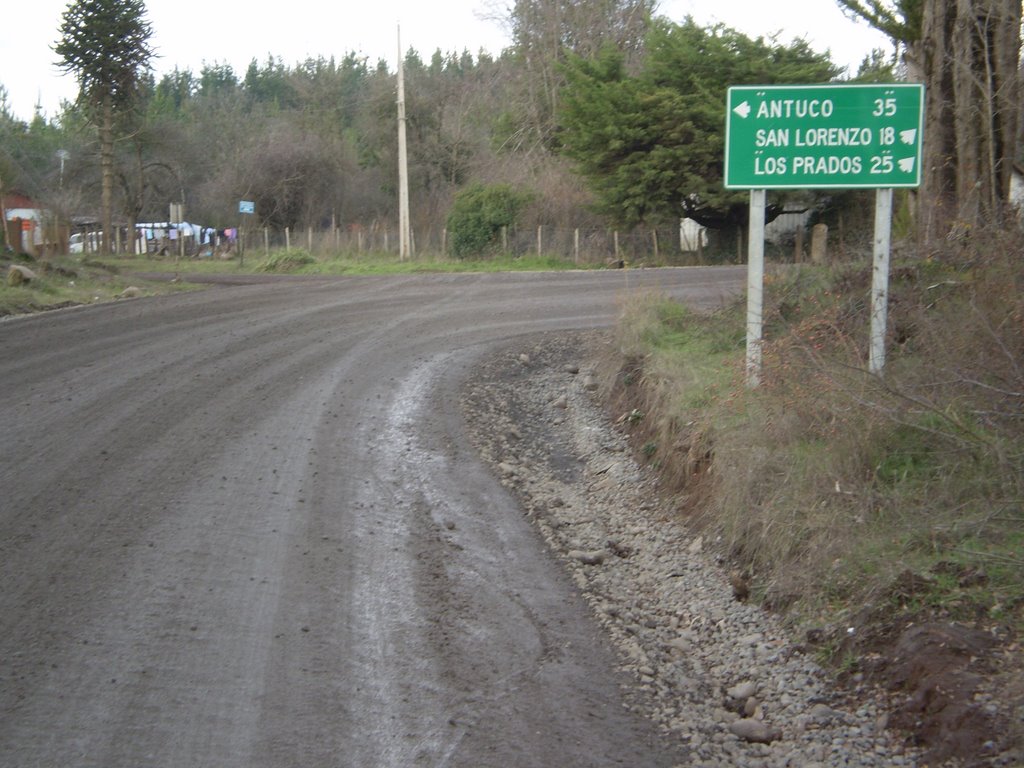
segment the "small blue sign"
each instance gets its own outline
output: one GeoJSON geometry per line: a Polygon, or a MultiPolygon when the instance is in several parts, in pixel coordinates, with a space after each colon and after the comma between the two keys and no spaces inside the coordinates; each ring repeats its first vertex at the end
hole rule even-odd
{"type": "Polygon", "coordinates": [[[252,201],[239,201],[239,213],[244,214],[255,214],[255,203],[252,201]]]}

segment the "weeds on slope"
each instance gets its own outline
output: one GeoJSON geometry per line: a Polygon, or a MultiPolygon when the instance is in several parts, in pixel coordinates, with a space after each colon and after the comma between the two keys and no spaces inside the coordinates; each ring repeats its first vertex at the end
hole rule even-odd
{"type": "Polygon", "coordinates": [[[641,457],[655,465],[678,495],[680,510],[720,544],[724,558],[750,578],[755,596],[800,624],[846,627],[898,612],[1021,628],[1024,599],[1024,290],[1024,235],[1017,230],[979,233],[925,260],[908,253],[892,271],[886,370],[882,378],[867,373],[871,264],[851,263],[828,267],[773,267],[766,280],[764,370],[759,389],[744,386],[744,307],[738,304],[708,316],[697,315],[662,297],[637,297],[626,306],[619,334],[620,363],[608,378],[623,427],[631,432],[641,457]]]}

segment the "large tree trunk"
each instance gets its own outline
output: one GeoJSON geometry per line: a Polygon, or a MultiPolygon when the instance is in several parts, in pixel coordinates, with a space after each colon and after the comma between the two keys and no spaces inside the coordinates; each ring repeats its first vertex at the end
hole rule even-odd
{"type": "Polygon", "coordinates": [[[136,192],[131,203],[125,207],[128,218],[127,224],[128,254],[132,258],[136,257],[137,231],[136,226],[139,216],[144,208],[146,188],[145,183],[145,175],[141,145],[137,142],[135,146],[136,154],[136,192]]]}
{"type": "Polygon", "coordinates": [[[993,63],[989,82],[991,135],[994,139],[988,159],[993,181],[991,188],[1001,204],[1001,213],[1005,213],[1007,204],[1010,200],[1010,191],[1017,154],[1020,125],[1019,105],[1021,96],[1019,70],[1021,43],[1022,4],[1020,0],[1004,0],[990,26],[991,34],[991,58],[993,63]]]}
{"type": "Polygon", "coordinates": [[[957,155],[959,163],[957,195],[961,210],[960,217],[970,225],[979,224],[987,220],[1000,221],[1009,197],[1009,187],[1015,151],[1017,111],[1017,64],[1021,7],[1019,0],[991,0],[982,3],[958,0],[954,36],[954,47],[958,55],[954,72],[956,107],[957,155]]]}
{"type": "Polygon", "coordinates": [[[950,64],[950,51],[952,32],[949,3],[940,0],[926,2],[922,27],[922,40],[907,53],[915,58],[925,90],[925,130],[923,140],[923,158],[922,181],[918,201],[918,234],[924,245],[944,236],[948,230],[956,207],[955,136],[954,126],[949,118],[953,89],[950,64]]]}
{"type": "Polygon", "coordinates": [[[101,187],[102,251],[105,255],[112,253],[113,239],[113,223],[112,218],[114,174],[114,143],[113,110],[111,98],[108,94],[104,100],[102,110],[102,122],[100,131],[101,175],[101,187]]]}
{"type": "Polygon", "coordinates": [[[1018,88],[1017,65],[1020,46],[1021,0],[925,0],[921,41],[908,47],[910,71],[918,69],[926,88],[924,162],[919,204],[918,231],[923,246],[931,246],[951,235],[964,235],[984,225],[1001,223],[1009,198],[1010,182],[1016,149],[1018,88]]]}

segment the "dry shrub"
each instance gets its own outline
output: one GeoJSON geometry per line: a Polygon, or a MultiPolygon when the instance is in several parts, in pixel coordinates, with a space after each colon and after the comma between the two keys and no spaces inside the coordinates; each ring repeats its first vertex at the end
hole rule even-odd
{"type": "Polygon", "coordinates": [[[798,604],[801,612],[829,615],[890,597],[892,584],[908,567],[924,575],[934,590],[928,609],[1013,614],[1024,604],[1024,564],[1017,553],[1024,519],[1024,326],[1024,238],[1019,229],[974,233],[971,243],[951,243],[944,254],[895,266],[892,273],[887,367],[883,378],[866,373],[871,286],[869,264],[846,265],[832,270],[797,268],[770,274],[766,287],[764,369],[761,388],[750,392],[742,384],[742,345],[710,353],[708,326],[742,322],[742,306],[710,319],[666,310],[664,299],[636,300],[627,310],[619,343],[631,362],[620,378],[618,409],[643,455],[655,461],[680,496],[680,508],[719,539],[725,555],[754,576],[756,589],[775,606],[798,604]],[[986,572],[982,587],[969,593],[929,573],[944,561],[986,572]]]}

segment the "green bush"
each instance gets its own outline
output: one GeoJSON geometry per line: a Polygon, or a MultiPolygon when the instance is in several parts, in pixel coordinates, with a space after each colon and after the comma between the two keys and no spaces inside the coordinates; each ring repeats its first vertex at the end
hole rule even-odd
{"type": "Polygon", "coordinates": [[[316,259],[310,254],[303,250],[292,250],[290,251],[278,251],[271,254],[255,268],[257,272],[266,273],[284,273],[297,271],[305,266],[315,263],[316,259]]]}
{"type": "Polygon", "coordinates": [[[521,211],[531,200],[531,194],[518,191],[507,185],[482,186],[478,184],[466,188],[457,194],[447,220],[447,226],[453,254],[458,258],[486,255],[495,251],[500,243],[501,228],[514,225],[521,211]]]}

